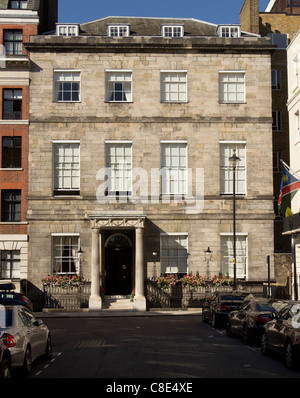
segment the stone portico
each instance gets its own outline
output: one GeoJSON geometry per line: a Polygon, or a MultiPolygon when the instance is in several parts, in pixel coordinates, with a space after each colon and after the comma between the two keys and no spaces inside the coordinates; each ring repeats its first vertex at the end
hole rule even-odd
{"type": "Polygon", "coordinates": [[[131,265],[134,271],[134,282],[133,286],[135,287],[134,308],[139,311],[146,311],[146,300],[144,292],[144,247],[143,238],[144,236],[145,216],[111,216],[91,215],[92,244],[91,251],[91,296],[89,302],[89,310],[102,310],[102,301],[100,293],[100,288],[105,282],[106,268],[104,251],[106,247],[104,243],[104,230],[109,230],[120,233],[124,230],[134,230],[135,240],[135,251],[131,265]]]}

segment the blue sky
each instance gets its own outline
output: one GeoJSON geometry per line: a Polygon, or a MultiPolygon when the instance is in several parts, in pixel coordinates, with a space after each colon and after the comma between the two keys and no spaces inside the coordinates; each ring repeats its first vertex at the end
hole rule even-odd
{"type": "MultiPolygon", "coordinates": [[[[239,12],[245,0],[147,0],[87,0],[74,2],[74,0],[58,0],[59,6],[58,17],[58,21],[64,23],[82,23],[110,16],[162,17],[185,18],[195,18],[207,22],[218,24],[239,23],[239,12]]],[[[264,11],[270,0],[260,0],[260,11],[264,11]]]]}

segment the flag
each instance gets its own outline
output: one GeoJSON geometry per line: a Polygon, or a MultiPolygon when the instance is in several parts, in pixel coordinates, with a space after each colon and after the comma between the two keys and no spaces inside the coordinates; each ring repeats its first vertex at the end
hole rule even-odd
{"type": "Polygon", "coordinates": [[[286,216],[286,212],[290,213],[291,205],[291,201],[294,196],[299,188],[300,188],[300,181],[295,177],[284,167],[281,183],[278,204],[279,211],[281,215],[286,216]]]}

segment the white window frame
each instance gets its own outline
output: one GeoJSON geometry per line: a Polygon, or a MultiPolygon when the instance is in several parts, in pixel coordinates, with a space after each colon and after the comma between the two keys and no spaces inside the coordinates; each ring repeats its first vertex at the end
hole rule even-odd
{"type": "Polygon", "coordinates": [[[56,35],[59,36],[79,36],[79,25],[77,24],[56,24],[56,35]]]}
{"type": "Polygon", "coordinates": [[[219,102],[222,104],[242,104],[246,102],[246,75],[245,71],[241,70],[236,70],[234,71],[219,71],[219,102]],[[236,80],[242,76],[242,81],[236,80]],[[228,98],[233,95],[235,98],[228,98]],[[240,90],[241,86],[244,89],[240,90]]]}
{"type": "Polygon", "coordinates": [[[106,94],[106,102],[111,103],[131,103],[133,98],[132,87],[132,70],[119,70],[121,69],[115,70],[116,69],[109,70],[105,70],[106,94]],[[120,94],[122,98],[116,98],[120,96],[120,94]],[[118,84],[121,87],[117,87],[118,84]]]}
{"type": "MultiPolygon", "coordinates": [[[[230,277],[234,276],[233,252],[233,233],[220,233],[220,256],[221,272],[230,277]],[[223,242],[227,237],[227,243],[229,238],[232,242],[232,249],[224,254],[223,246],[223,242]]],[[[248,274],[248,233],[236,233],[236,274],[237,278],[247,280],[248,274]],[[241,255],[239,255],[239,242],[241,242],[241,237],[245,243],[245,249],[242,248],[245,252],[243,256],[242,255],[243,260],[242,265],[240,261],[241,255]]]]}
{"type": "Polygon", "coordinates": [[[132,141],[128,140],[120,140],[116,141],[110,140],[105,140],[105,161],[106,167],[109,173],[108,180],[108,191],[107,193],[109,197],[111,195],[116,196],[131,196],[132,194],[132,141]],[[109,157],[110,156],[109,147],[114,148],[115,152],[123,150],[122,156],[117,160],[117,154],[115,155],[116,159],[116,162],[112,163],[109,157]],[[126,163],[126,153],[125,155],[126,148],[130,150],[130,161],[126,163]]]}
{"type": "Polygon", "coordinates": [[[188,88],[187,79],[187,70],[160,70],[161,88],[161,102],[166,103],[183,103],[187,102],[187,86],[188,88]]]}
{"type": "Polygon", "coordinates": [[[272,83],[272,90],[277,91],[281,90],[281,71],[278,69],[271,71],[272,83]]]}
{"type": "Polygon", "coordinates": [[[19,249],[3,249],[4,250],[1,250],[0,262],[1,260],[0,268],[1,272],[0,275],[0,279],[7,279],[18,280],[20,279],[21,261],[21,250],[19,249]],[[7,252],[8,256],[5,260],[3,257],[5,252],[7,252]]]}
{"type": "Polygon", "coordinates": [[[55,274],[60,275],[66,274],[70,275],[75,274],[80,274],[80,260],[78,252],[80,247],[80,233],[51,233],[51,242],[52,264],[52,273],[55,274]],[[75,241],[74,247],[76,251],[73,257],[66,256],[65,259],[69,262],[69,266],[67,271],[62,269],[62,261],[64,257],[63,254],[64,246],[70,247],[62,244],[69,238],[69,244],[71,238],[71,246],[72,248],[72,240],[77,240],[77,245],[75,241]],[[72,267],[70,271],[70,262],[73,258],[74,262],[75,268],[72,272],[72,267]],[[61,248],[58,255],[56,255],[55,246],[57,246],[61,248]],[[61,263],[60,267],[56,265],[56,259],[61,263]],[[58,238],[60,241],[57,245],[55,241],[58,241],[58,238]]]}
{"type": "Polygon", "coordinates": [[[188,274],[188,233],[160,233],[160,249],[161,257],[160,255],[161,269],[161,273],[172,274],[188,274]],[[182,249],[177,247],[176,240],[185,239],[185,246],[182,246],[182,249]],[[182,252],[182,255],[177,256],[182,252]],[[168,241],[164,242],[164,239],[168,241]],[[165,247],[165,242],[167,244],[165,247]]]}
{"type": "Polygon", "coordinates": [[[184,35],[184,26],[182,25],[162,25],[162,36],[167,38],[176,37],[183,37],[184,35]]]}
{"type": "Polygon", "coordinates": [[[299,110],[295,112],[295,139],[294,141],[296,145],[300,140],[300,112],[299,110]]]}
{"type": "Polygon", "coordinates": [[[109,37],[128,37],[130,34],[129,25],[123,24],[109,24],[107,27],[107,33],[109,37]]]}
{"type": "Polygon", "coordinates": [[[246,141],[219,141],[220,149],[220,195],[233,195],[233,171],[232,167],[229,162],[229,157],[233,156],[233,150],[236,150],[236,155],[241,158],[236,167],[236,195],[247,195],[247,161],[246,157],[247,149],[246,141]],[[225,155],[226,151],[228,153],[225,155]]]}
{"type": "Polygon", "coordinates": [[[160,141],[161,147],[161,172],[162,176],[161,183],[161,192],[163,196],[165,195],[169,196],[170,195],[187,195],[188,187],[188,145],[187,141],[183,140],[173,141],[165,140],[160,141]],[[169,154],[170,162],[168,162],[165,156],[165,152],[164,148],[169,148],[169,154]],[[178,156],[172,156],[171,150],[177,150],[178,156]],[[180,160],[177,165],[174,165],[174,161],[176,164],[176,159],[180,160]],[[185,151],[184,157],[182,154],[181,150],[185,151]]]}
{"type": "Polygon", "coordinates": [[[80,195],[80,140],[52,140],[53,150],[53,188],[54,196],[76,196],[80,195]],[[65,168],[60,164],[67,162],[56,161],[57,149],[59,146],[64,148],[64,151],[67,146],[74,146],[78,147],[78,158],[77,162],[72,161],[70,166],[65,168]],[[60,180],[69,177],[71,181],[71,186],[67,186],[64,182],[61,186],[60,180]],[[78,165],[77,169],[73,167],[75,163],[78,165]],[[65,176],[64,173],[69,173],[71,174],[69,176],[65,176]],[[78,185],[73,183],[78,179],[78,185]]]}
{"type": "Polygon", "coordinates": [[[76,69],[53,69],[53,101],[58,103],[63,102],[72,103],[81,102],[81,71],[76,69]],[[78,92],[78,99],[59,99],[59,93],[65,93],[70,92],[72,97],[72,93],[78,92]],[[71,83],[71,90],[61,90],[60,84],[64,84],[71,83]],[[78,90],[73,89],[73,82],[74,86],[78,83],[78,90]]]}
{"type": "Polygon", "coordinates": [[[218,28],[218,33],[220,37],[225,38],[237,38],[241,36],[241,29],[240,25],[220,25],[218,28]]]}

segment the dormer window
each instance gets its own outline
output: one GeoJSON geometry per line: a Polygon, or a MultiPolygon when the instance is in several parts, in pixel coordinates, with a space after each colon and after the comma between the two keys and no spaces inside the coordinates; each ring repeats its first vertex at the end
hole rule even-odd
{"type": "Polygon", "coordinates": [[[115,37],[124,37],[129,36],[130,31],[129,29],[129,25],[118,24],[116,25],[108,25],[108,36],[115,37]]]}
{"type": "Polygon", "coordinates": [[[162,36],[165,37],[183,37],[183,34],[184,30],[182,25],[163,25],[162,28],[162,36]]]}
{"type": "Polygon", "coordinates": [[[241,36],[241,29],[239,25],[222,25],[218,27],[218,33],[220,37],[227,38],[237,38],[241,36]]]}
{"type": "Polygon", "coordinates": [[[21,0],[17,1],[11,0],[9,2],[9,9],[27,9],[27,0],[21,0]]]}
{"type": "Polygon", "coordinates": [[[59,36],[78,36],[79,34],[79,25],[75,24],[57,24],[56,27],[56,35],[59,36]]]}

